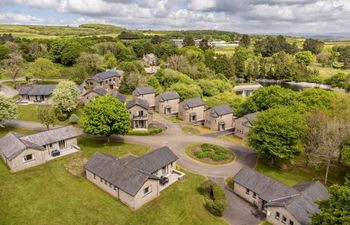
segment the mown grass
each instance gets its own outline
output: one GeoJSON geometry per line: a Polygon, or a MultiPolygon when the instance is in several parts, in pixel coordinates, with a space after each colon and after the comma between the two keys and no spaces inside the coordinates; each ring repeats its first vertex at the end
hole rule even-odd
{"type": "Polygon", "coordinates": [[[204,144],[202,143],[192,144],[186,148],[185,153],[190,157],[195,160],[199,161],[203,163],[209,164],[216,165],[226,164],[232,162],[235,158],[235,156],[232,151],[223,147],[219,146],[220,147],[225,149],[226,151],[227,159],[215,161],[215,160],[208,158],[198,158],[194,153],[193,149],[195,148],[199,148],[204,144]]]}
{"type": "Polygon", "coordinates": [[[219,139],[224,140],[230,142],[234,144],[246,146],[248,146],[248,145],[243,139],[238,137],[234,135],[225,135],[227,136],[222,136],[218,137],[219,139]]]}
{"type": "MultiPolygon", "coordinates": [[[[324,181],[325,172],[325,168],[316,169],[309,167],[305,167],[305,165],[290,165],[287,169],[283,169],[276,167],[270,167],[267,163],[262,160],[258,160],[256,170],[267,176],[287,185],[290,186],[296,185],[298,183],[308,181],[314,181],[318,180],[322,182],[324,181]]],[[[349,169],[342,166],[337,166],[339,167],[334,167],[330,169],[329,177],[327,185],[329,186],[333,184],[342,184],[345,182],[345,178],[349,169]]]]}
{"type": "Polygon", "coordinates": [[[67,225],[86,224],[103,224],[134,225],[145,224],[149,225],[178,224],[198,225],[202,224],[215,225],[226,224],[225,222],[211,215],[204,207],[204,197],[197,192],[197,188],[206,178],[186,172],[186,178],[174,184],[162,192],[160,196],[137,211],[133,211],[117,200],[88,181],[83,177],[71,175],[66,169],[67,165],[83,157],[89,157],[97,151],[121,156],[127,153],[141,155],[148,151],[148,147],[144,146],[118,143],[106,144],[102,141],[82,138],[79,141],[81,152],[52,161],[42,165],[12,175],[3,162],[0,162],[0,206],[0,224],[59,225],[63,223],[67,225]]]}
{"type": "Polygon", "coordinates": [[[189,125],[187,126],[182,127],[182,131],[188,134],[197,135],[213,133],[213,131],[208,128],[200,126],[189,125]]]}
{"type": "Polygon", "coordinates": [[[11,132],[16,132],[22,134],[32,134],[36,132],[36,131],[31,130],[27,129],[20,128],[8,127],[0,127],[0,138],[4,136],[8,133],[11,132]]]}

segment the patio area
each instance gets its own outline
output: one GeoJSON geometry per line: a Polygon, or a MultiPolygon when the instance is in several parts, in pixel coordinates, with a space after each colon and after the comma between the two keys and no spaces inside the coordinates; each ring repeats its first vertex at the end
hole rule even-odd
{"type": "Polygon", "coordinates": [[[74,147],[58,150],[60,151],[60,155],[58,156],[53,156],[50,154],[48,154],[46,160],[48,161],[56,159],[64,156],[78,152],[81,149],[77,146],[72,146],[74,147]]]}
{"type": "Polygon", "coordinates": [[[160,185],[160,191],[162,191],[168,187],[172,184],[179,180],[183,179],[184,178],[186,174],[184,174],[184,173],[177,170],[172,170],[174,171],[170,174],[166,176],[169,180],[169,182],[164,185],[160,185]]]}

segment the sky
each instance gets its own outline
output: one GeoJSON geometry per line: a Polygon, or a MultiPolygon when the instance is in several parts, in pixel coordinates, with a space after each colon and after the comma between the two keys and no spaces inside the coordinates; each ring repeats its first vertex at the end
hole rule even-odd
{"type": "Polygon", "coordinates": [[[238,32],[243,33],[284,33],[322,34],[345,33],[350,32],[348,28],[350,20],[350,0],[0,0],[0,24],[24,24],[47,25],[64,25],[77,26],[84,23],[103,23],[117,25],[132,29],[175,30],[202,29],[212,29],[238,32]]]}

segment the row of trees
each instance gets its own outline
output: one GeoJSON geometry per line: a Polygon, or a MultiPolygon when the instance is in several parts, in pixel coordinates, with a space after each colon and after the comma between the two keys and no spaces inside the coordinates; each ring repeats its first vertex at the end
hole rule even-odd
{"type": "Polygon", "coordinates": [[[305,153],[308,165],[326,168],[325,183],[327,183],[329,170],[333,163],[342,163],[349,164],[350,162],[347,157],[349,149],[344,147],[350,138],[350,100],[346,94],[330,92],[318,89],[308,89],[300,92],[296,92],[276,86],[260,89],[251,97],[241,104],[239,108],[239,113],[243,114],[255,112],[259,112],[252,129],[249,134],[248,142],[253,148],[257,150],[260,156],[266,159],[271,163],[293,162],[300,153],[305,153]]]}

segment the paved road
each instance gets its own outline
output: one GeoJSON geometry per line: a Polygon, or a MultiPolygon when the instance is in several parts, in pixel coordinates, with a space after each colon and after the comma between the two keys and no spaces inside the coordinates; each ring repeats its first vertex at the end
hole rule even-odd
{"type": "MultiPolygon", "coordinates": [[[[168,128],[160,134],[153,136],[112,136],[110,140],[121,142],[141,144],[150,146],[154,148],[164,146],[169,146],[179,158],[178,163],[181,167],[194,173],[209,177],[224,188],[228,203],[228,207],[223,218],[230,224],[235,225],[243,225],[248,224],[255,225],[260,223],[262,221],[252,215],[250,209],[251,209],[250,205],[225,188],[226,185],[224,180],[225,178],[234,176],[242,166],[254,167],[256,163],[256,155],[251,149],[222,140],[213,137],[190,135],[183,133],[179,124],[173,123],[158,115],[154,115],[153,117],[168,128]],[[192,143],[210,143],[224,146],[232,150],[236,156],[235,161],[224,165],[210,165],[199,162],[187,156],[184,150],[192,143]]],[[[5,123],[9,126],[20,127],[28,129],[43,130],[46,128],[42,125],[34,122],[29,122],[12,120],[5,123]]]]}
{"type": "Polygon", "coordinates": [[[3,81],[1,81],[0,84],[1,85],[0,92],[1,93],[6,96],[11,97],[13,97],[17,95],[18,93],[18,91],[14,89],[13,88],[6,85],[2,84],[3,81]]]}

